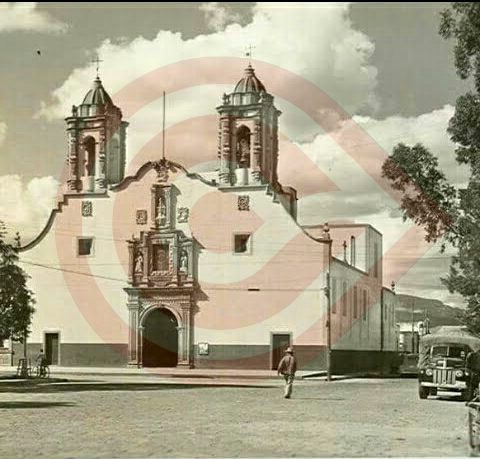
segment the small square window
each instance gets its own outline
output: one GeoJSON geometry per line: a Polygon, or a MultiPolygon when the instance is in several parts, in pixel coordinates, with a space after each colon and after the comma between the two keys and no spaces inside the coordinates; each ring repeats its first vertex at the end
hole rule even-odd
{"type": "Polygon", "coordinates": [[[234,253],[241,254],[246,254],[250,252],[251,234],[237,234],[235,235],[234,236],[234,253]]]}
{"type": "Polygon", "coordinates": [[[93,254],[93,238],[79,238],[77,239],[78,243],[77,252],[79,256],[88,256],[93,254]]]}

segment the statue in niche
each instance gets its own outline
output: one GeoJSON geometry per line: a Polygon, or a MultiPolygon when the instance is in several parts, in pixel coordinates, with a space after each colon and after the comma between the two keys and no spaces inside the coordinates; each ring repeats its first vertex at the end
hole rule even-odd
{"type": "Polygon", "coordinates": [[[180,271],[187,273],[188,271],[188,255],[186,251],[184,250],[182,250],[180,258],[180,271]]]}
{"type": "Polygon", "coordinates": [[[237,147],[236,156],[238,167],[243,168],[250,168],[250,129],[243,125],[238,128],[237,133],[237,147]]]}
{"type": "Polygon", "coordinates": [[[135,260],[134,272],[135,274],[139,274],[143,273],[144,262],[143,253],[140,251],[138,251],[135,260]]]}
{"type": "Polygon", "coordinates": [[[157,211],[157,222],[160,226],[164,226],[166,223],[167,212],[166,205],[165,197],[164,196],[160,196],[158,200],[157,211]]]}
{"type": "Polygon", "coordinates": [[[250,147],[248,141],[244,138],[240,140],[239,144],[240,156],[239,154],[240,160],[240,165],[243,167],[248,167],[249,158],[250,154],[250,147]]]}

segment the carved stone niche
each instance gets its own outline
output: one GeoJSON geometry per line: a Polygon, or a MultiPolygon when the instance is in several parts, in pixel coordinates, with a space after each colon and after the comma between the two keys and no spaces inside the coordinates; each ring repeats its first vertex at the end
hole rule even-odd
{"type": "Polygon", "coordinates": [[[173,222],[172,215],[174,215],[174,209],[175,205],[174,198],[175,194],[174,189],[171,185],[154,184],[151,189],[151,198],[152,208],[151,212],[152,220],[152,229],[169,229],[173,227],[173,222]]]}
{"type": "Polygon", "coordinates": [[[182,286],[193,286],[195,273],[193,240],[188,238],[179,230],[168,232],[156,231],[141,232],[139,239],[133,237],[129,244],[129,283],[134,286],[140,286],[160,288],[170,288],[182,286]]]}

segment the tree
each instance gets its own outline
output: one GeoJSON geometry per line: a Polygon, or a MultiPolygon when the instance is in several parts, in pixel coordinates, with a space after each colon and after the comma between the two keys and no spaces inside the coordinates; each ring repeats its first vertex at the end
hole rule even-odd
{"type": "Polygon", "coordinates": [[[456,250],[456,255],[452,259],[448,276],[442,280],[451,293],[459,293],[465,299],[466,309],[463,318],[465,324],[472,333],[480,334],[480,67],[480,5],[472,2],[455,2],[441,13],[439,32],[444,39],[455,39],[454,56],[457,73],[461,79],[473,79],[475,89],[459,97],[456,102],[455,112],[449,123],[447,131],[456,146],[455,153],[457,162],[468,166],[470,172],[467,187],[457,189],[449,184],[443,172],[439,170],[437,158],[423,146],[417,143],[413,148],[399,143],[382,166],[382,175],[389,180],[393,188],[403,193],[401,204],[404,219],[409,219],[425,229],[425,237],[427,241],[442,241],[442,251],[449,242],[456,250]]]}
{"type": "Polygon", "coordinates": [[[16,248],[5,241],[6,232],[4,224],[0,221],[0,342],[5,339],[11,338],[15,340],[22,340],[25,334],[28,335],[35,303],[34,295],[27,287],[28,276],[25,272],[18,264],[18,253],[16,248]]]}

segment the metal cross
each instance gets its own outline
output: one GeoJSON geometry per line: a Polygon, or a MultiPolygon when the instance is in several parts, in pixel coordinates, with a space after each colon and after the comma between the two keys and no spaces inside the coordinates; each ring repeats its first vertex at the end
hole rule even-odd
{"type": "Polygon", "coordinates": [[[250,44],[249,45],[245,53],[246,55],[249,59],[249,63],[251,63],[252,55],[252,49],[256,48],[250,44]]]}
{"type": "Polygon", "coordinates": [[[103,60],[99,59],[98,55],[97,58],[92,60],[92,63],[96,63],[96,74],[98,78],[99,70],[99,64],[104,61],[103,60]]]}

